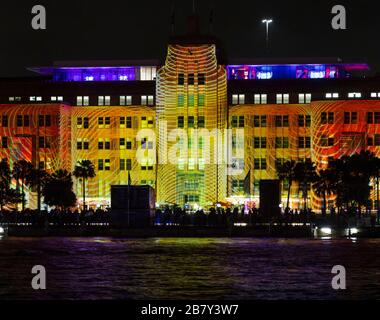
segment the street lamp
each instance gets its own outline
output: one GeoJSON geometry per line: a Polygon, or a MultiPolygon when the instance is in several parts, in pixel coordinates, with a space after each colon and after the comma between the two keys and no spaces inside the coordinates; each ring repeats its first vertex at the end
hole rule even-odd
{"type": "Polygon", "coordinates": [[[269,24],[273,22],[273,20],[271,19],[263,19],[262,22],[266,24],[266,45],[268,51],[269,48],[269,24]]]}

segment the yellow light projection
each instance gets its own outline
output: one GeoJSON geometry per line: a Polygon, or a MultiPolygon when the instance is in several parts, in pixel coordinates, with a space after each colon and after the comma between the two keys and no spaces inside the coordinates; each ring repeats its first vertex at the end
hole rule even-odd
{"type": "MultiPolygon", "coordinates": [[[[91,160],[96,170],[96,177],[89,180],[86,188],[89,205],[110,205],[110,185],[128,184],[128,171],[130,171],[131,183],[137,185],[148,184],[155,188],[156,175],[155,160],[155,149],[154,133],[155,111],[152,107],[140,106],[87,106],[85,107],[72,107],[71,112],[72,128],[71,133],[72,149],[71,147],[72,169],[79,160],[91,160]]],[[[82,184],[77,180],[75,185],[77,197],[82,197],[82,184]]]]}
{"type": "Polygon", "coordinates": [[[218,65],[216,55],[216,49],[214,44],[195,45],[183,45],[173,44],[169,46],[165,65],[158,71],[156,88],[157,102],[158,167],[157,178],[157,201],[162,204],[176,204],[182,206],[186,204],[203,207],[224,200],[226,195],[226,166],[223,162],[221,146],[217,141],[223,142],[223,131],[226,127],[227,113],[227,99],[226,92],[227,86],[226,71],[224,66],[218,65]]]}

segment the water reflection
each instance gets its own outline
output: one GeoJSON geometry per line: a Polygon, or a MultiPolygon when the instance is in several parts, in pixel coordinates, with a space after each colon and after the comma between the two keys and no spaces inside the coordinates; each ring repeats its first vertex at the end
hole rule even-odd
{"type": "Polygon", "coordinates": [[[328,299],[357,299],[380,298],[380,280],[378,268],[379,264],[380,239],[341,239],[337,240],[325,239],[280,239],[262,238],[258,239],[246,238],[237,239],[223,238],[162,238],[140,239],[90,238],[7,238],[0,241],[0,299],[121,299],[125,298],[140,299],[328,299]],[[37,264],[41,264],[46,267],[48,275],[48,290],[37,293],[30,289],[30,269],[37,264]],[[338,292],[331,289],[331,267],[338,264],[343,265],[347,268],[348,290],[338,292]]]}

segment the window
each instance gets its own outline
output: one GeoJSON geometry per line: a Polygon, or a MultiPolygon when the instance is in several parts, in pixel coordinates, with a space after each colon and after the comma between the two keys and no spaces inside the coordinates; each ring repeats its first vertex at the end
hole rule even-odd
{"type": "Polygon", "coordinates": [[[177,124],[178,128],[184,128],[184,116],[178,116],[177,120],[177,124]]]}
{"type": "Polygon", "coordinates": [[[198,76],[198,85],[205,85],[205,74],[203,73],[199,73],[198,76]]]}
{"type": "Polygon", "coordinates": [[[300,93],[299,96],[299,103],[301,104],[310,103],[311,101],[311,94],[300,93]]]}
{"type": "Polygon", "coordinates": [[[55,101],[53,102],[58,101],[63,101],[63,96],[51,96],[51,101],[55,101]]]}
{"type": "Polygon", "coordinates": [[[188,74],[188,85],[194,85],[194,74],[190,73],[192,74],[188,74]]]}
{"type": "Polygon", "coordinates": [[[265,170],[267,169],[267,165],[266,158],[254,158],[254,170],[265,170]]]}
{"type": "Polygon", "coordinates": [[[2,115],[1,120],[1,126],[4,127],[8,127],[8,116],[6,115],[2,115]]]}
{"type": "Polygon", "coordinates": [[[184,85],[184,78],[185,80],[184,75],[183,73],[179,73],[178,76],[178,85],[184,85]]]}
{"type": "Polygon", "coordinates": [[[372,137],[367,137],[367,146],[374,146],[374,138],[372,137]]]}
{"type": "Polygon", "coordinates": [[[29,115],[23,115],[25,116],[19,115],[17,115],[16,118],[16,126],[19,127],[28,127],[30,124],[30,120],[29,115]]]}
{"type": "Polygon", "coordinates": [[[203,116],[199,116],[198,119],[198,128],[205,128],[205,117],[203,116]]]}
{"type": "Polygon", "coordinates": [[[2,137],[1,140],[1,147],[4,148],[8,148],[8,137],[2,137]]]}
{"type": "Polygon", "coordinates": [[[110,96],[98,96],[98,105],[101,106],[105,106],[103,105],[109,106],[110,104],[110,96]]]}
{"type": "Polygon", "coordinates": [[[21,101],[21,97],[19,96],[13,96],[9,97],[9,99],[10,102],[16,102],[14,101],[18,102],[21,101]]]}
{"type": "Polygon", "coordinates": [[[254,137],[254,148],[257,149],[266,149],[267,147],[267,138],[265,137],[254,137]]]}
{"type": "Polygon", "coordinates": [[[267,104],[267,94],[255,94],[254,97],[254,103],[257,104],[267,104]]]}
{"type": "Polygon", "coordinates": [[[371,92],[371,98],[380,98],[380,92],[371,92]]]}
{"type": "Polygon", "coordinates": [[[232,120],[231,124],[232,128],[243,128],[244,126],[244,116],[232,116],[232,120]]]}
{"type": "Polygon", "coordinates": [[[299,137],[298,140],[298,146],[300,149],[305,148],[311,148],[311,137],[299,137]]]}
{"type": "Polygon", "coordinates": [[[132,141],[129,139],[127,139],[126,144],[126,148],[127,150],[131,150],[132,148],[132,141]]]}
{"type": "Polygon", "coordinates": [[[253,126],[256,127],[266,127],[266,123],[267,123],[266,119],[267,119],[266,115],[264,115],[258,116],[260,115],[255,115],[253,118],[253,126]]]}
{"type": "Polygon", "coordinates": [[[141,128],[153,128],[154,124],[154,121],[152,116],[150,117],[143,116],[142,118],[141,116],[141,128]]]}
{"type": "Polygon", "coordinates": [[[357,122],[357,112],[344,112],[344,124],[356,124],[357,122]]]}
{"type": "Polygon", "coordinates": [[[332,98],[336,99],[339,98],[339,93],[326,93],[326,98],[330,99],[332,98]]]}
{"type": "Polygon", "coordinates": [[[98,141],[98,149],[101,150],[110,150],[110,139],[108,138],[102,139],[104,138],[99,138],[98,141]]]}
{"type": "Polygon", "coordinates": [[[184,95],[178,95],[177,100],[178,107],[184,107],[184,95]]]}
{"type": "Polygon", "coordinates": [[[120,170],[122,171],[126,171],[124,170],[128,171],[132,170],[132,160],[130,159],[120,159],[120,170]]]}
{"type": "Polygon", "coordinates": [[[79,138],[77,140],[77,150],[88,150],[89,148],[89,144],[88,139],[84,138],[85,139],[79,138]]]}
{"type": "Polygon", "coordinates": [[[37,101],[42,101],[42,97],[40,96],[30,96],[29,99],[29,101],[34,101],[32,102],[37,101]]]}
{"type": "Polygon", "coordinates": [[[47,137],[39,137],[38,142],[39,140],[39,148],[50,148],[50,139],[47,137]]]}
{"type": "Polygon", "coordinates": [[[148,139],[149,138],[145,137],[141,139],[141,149],[153,149],[153,143],[152,141],[148,141],[148,139]]]}
{"type": "Polygon", "coordinates": [[[132,105],[132,96],[128,95],[129,96],[120,96],[119,99],[119,104],[122,106],[128,105],[132,105]]]}
{"type": "Polygon", "coordinates": [[[321,115],[321,124],[334,124],[334,112],[322,112],[321,115]]]}
{"type": "Polygon", "coordinates": [[[232,104],[234,105],[241,104],[245,104],[245,95],[243,94],[233,94],[232,97],[232,104]]]}
{"type": "Polygon", "coordinates": [[[375,134],[374,137],[374,145],[376,146],[380,146],[380,134],[375,134]]]}
{"type": "Polygon", "coordinates": [[[39,127],[45,127],[43,126],[50,127],[51,125],[51,115],[39,115],[38,118],[38,123],[39,127]]]}
{"type": "Polygon", "coordinates": [[[194,107],[194,95],[188,95],[188,106],[190,107],[194,107]]]}
{"type": "Polygon", "coordinates": [[[282,115],[284,116],[278,115],[276,115],[275,118],[275,126],[278,127],[289,127],[289,116],[287,115],[282,115]]]}
{"type": "Polygon", "coordinates": [[[89,104],[89,96],[77,96],[77,106],[88,106],[89,104]]]}
{"type": "Polygon", "coordinates": [[[329,137],[325,135],[322,135],[320,141],[320,145],[323,147],[329,147],[334,146],[334,137],[329,137]]]}
{"type": "Polygon", "coordinates": [[[141,105],[152,105],[154,104],[154,100],[153,95],[142,95],[141,98],[141,105]]]}
{"type": "Polygon", "coordinates": [[[349,93],[348,94],[348,98],[361,98],[362,96],[363,95],[359,92],[351,92],[349,93]]]}
{"type": "Polygon", "coordinates": [[[203,107],[205,104],[205,98],[204,94],[199,94],[198,97],[198,107],[203,107]]]}
{"type": "Polygon", "coordinates": [[[279,104],[288,104],[289,102],[289,94],[276,94],[276,103],[279,104]]]}
{"type": "Polygon", "coordinates": [[[289,138],[287,137],[276,137],[275,141],[276,143],[276,148],[281,148],[285,149],[289,148],[289,138]]]}
{"type": "Polygon", "coordinates": [[[119,120],[120,128],[132,128],[132,117],[128,116],[129,117],[120,117],[119,120]]]}
{"type": "Polygon", "coordinates": [[[194,128],[194,116],[189,116],[188,119],[188,128],[194,128]]]}
{"type": "Polygon", "coordinates": [[[301,127],[310,127],[311,125],[311,116],[309,115],[298,115],[298,126],[301,127]]]}
{"type": "Polygon", "coordinates": [[[119,141],[119,149],[121,150],[125,150],[126,143],[125,142],[125,138],[120,138],[119,141]]]}
{"type": "Polygon", "coordinates": [[[140,67],[140,80],[146,80],[150,81],[155,79],[156,77],[156,67],[147,66],[145,67],[140,67]]]}
{"type": "Polygon", "coordinates": [[[367,115],[367,123],[370,124],[380,124],[380,112],[368,112],[367,115]]]}

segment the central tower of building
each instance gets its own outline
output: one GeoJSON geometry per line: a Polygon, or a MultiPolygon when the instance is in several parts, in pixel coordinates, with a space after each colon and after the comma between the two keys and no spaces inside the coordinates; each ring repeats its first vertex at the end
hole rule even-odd
{"type": "Polygon", "coordinates": [[[165,64],[157,73],[157,85],[156,89],[158,158],[157,169],[157,200],[159,204],[176,204],[180,206],[188,205],[194,207],[203,207],[214,204],[225,199],[226,195],[227,169],[225,158],[225,139],[224,130],[227,126],[227,79],[225,66],[218,64],[215,40],[210,37],[199,35],[197,18],[193,16],[189,20],[189,33],[185,36],[175,37],[170,41],[165,64]]]}

